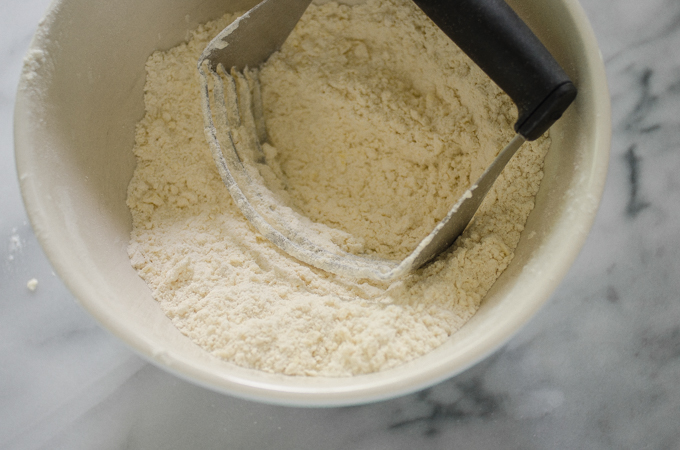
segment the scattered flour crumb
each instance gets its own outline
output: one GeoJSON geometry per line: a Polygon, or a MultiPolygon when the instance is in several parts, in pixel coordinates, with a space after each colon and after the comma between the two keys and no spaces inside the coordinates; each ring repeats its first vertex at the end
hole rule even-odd
{"type": "Polygon", "coordinates": [[[38,285],[38,280],[35,278],[31,278],[27,283],[27,287],[30,291],[34,291],[36,290],[38,285]]]}
{"type": "Polygon", "coordinates": [[[20,236],[17,232],[17,228],[15,227],[11,229],[12,235],[10,235],[8,249],[8,253],[7,260],[10,262],[14,261],[16,255],[21,253],[23,250],[23,244],[20,236]]]}
{"type": "MultiPolygon", "coordinates": [[[[341,278],[297,262],[255,233],[233,202],[217,172],[204,137],[196,61],[208,41],[236,17],[231,14],[196,29],[187,42],[168,51],[154,53],[146,63],[145,116],[138,124],[134,150],[138,163],[127,193],[134,224],[128,249],[131,262],[173,323],[198,345],[218,357],[245,367],[298,376],[348,376],[384,370],[425,354],[443,343],[474,314],[485,294],[511,261],[542,177],[542,161],[549,145],[547,137],[523,146],[492,189],[471,226],[450,250],[425,268],[391,284],[341,278]]],[[[271,57],[259,72],[269,141],[265,150],[275,181],[292,205],[313,220],[362,239],[361,252],[397,259],[409,253],[443,216],[511,138],[515,112],[511,101],[410,2],[403,0],[371,0],[364,5],[350,7],[333,3],[310,7],[280,52],[271,57]]]]}

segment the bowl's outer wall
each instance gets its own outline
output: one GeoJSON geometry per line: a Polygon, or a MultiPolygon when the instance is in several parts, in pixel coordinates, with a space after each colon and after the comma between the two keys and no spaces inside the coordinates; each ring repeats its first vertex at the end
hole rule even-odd
{"type": "Polygon", "coordinates": [[[603,64],[592,31],[582,10],[575,0],[509,1],[546,44],[580,88],[577,100],[551,131],[553,143],[546,161],[545,177],[513,262],[494,286],[473,319],[440,348],[412,362],[384,372],[349,378],[294,378],[248,370],[210,357],[177,331],[152,298],[150,290],[131,267],[126,251],[132,219],[125,203],[127,187],[136,164],[132,151],[136,123],[143,115],[144,63],[153,50],[170,48],[186,38],[186,31],[224,12],[248,9],[255,1],[177,0],[116,1],[66,0],[54,2],[34,38],[19,89],[15,111],[15,138],[17,165],[24,202],[36,234],[55,269],[84,307],[105,327],[146,358],[176,374],[213,389],[256,400],[293,405],[338,405],[368,402],[414,391],[461,372],[502,345],[545,303],[574,260],[592,224],[604,184],[611,136],[609,102],[603,64]]]}

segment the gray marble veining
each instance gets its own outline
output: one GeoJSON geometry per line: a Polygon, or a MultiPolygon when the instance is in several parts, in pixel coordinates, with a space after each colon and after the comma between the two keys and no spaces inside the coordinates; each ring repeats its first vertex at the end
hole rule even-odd
{"type": "Polygon", "coordinates": [[[11,135],[13,100],[23,55],[48,0],[4,0],[0,17],[0,238],[0,449],[187,449],[192,448],[273,449],[563,449],[680,449],[680,180],[680,3],[676,0],[582,0],[593,25],[606,62],[612,102],[613,122],[612,158],[602,206],[585,248],[550,302],[528,326],[499,352],[461,375],[420,393],[374,404],[347,408],[303,409],[264,405],[227,397],[193,385],[149,365],[100,328],[77,304],[51,269],[28,225],[15,178],[11,135]],[[34,293],[25,284],[33,277],[40,281],[34,293]]]}

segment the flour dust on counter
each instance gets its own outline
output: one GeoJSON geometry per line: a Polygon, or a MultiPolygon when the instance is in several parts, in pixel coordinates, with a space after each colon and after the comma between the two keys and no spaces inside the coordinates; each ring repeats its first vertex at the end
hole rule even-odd
{"type": "MultiPolygon", "coordinates": [[[[471,225],[451,249],[433,263],[391,284],[338,277],[298,262],[258,235],[234,204],[215,167],[204,135],[196,61],[209,40],[237,17],[230,14],[195,29],[186,43],[149,57],[144,99],[146,114],[137,127],[134,151],[138,163],[127,194],[133,222],[129,252],[132,264],[176,327],[212,355],[245,367],[296,376],[350,376],[388,369],[427,353],[441,344],[474,314],[487,291],[510,262],[542,177],[542,162],[550,142],[547,137],[525,145],[505,169],[471,225]]],[[[355,7],[332,3],[310,7],[282,48],[259,70],[268,141],[264,148],[268,166],[262,178],[291,206],[340,238],[338,246],[355,253],[399,259],[414,249],[511,138],[515,112],[512,102],[410,2],[403,0],[375,0],[355,7]]]]}

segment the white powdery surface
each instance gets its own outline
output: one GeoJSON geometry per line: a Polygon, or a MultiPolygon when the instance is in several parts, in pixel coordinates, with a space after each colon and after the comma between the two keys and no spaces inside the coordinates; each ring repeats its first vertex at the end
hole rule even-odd
{"type": "MultiPolygon", "coordinates": [[[[204,136],[196,62],[204,46],[235,17],[227,16],[198,28],[186,44],[152,55],[147,63],[146,114],[138,126],[134,151],[139,161],[127,195],[134,222],[129,251],[131,261],[175,325],[193,341],[216,356],[246,367],[292,375],[350,376],[390,368],[435,349],[470,318],[491,286],[510,262],[540,182],[542,161],[550,140],[525,145],[507,167],[469,229],[449,252],[422,270],[392,284],[343,279],[297,262],[258,235],[233,203],[216,170],[204,136]]],[[[342,236],[355,235],[363,246],[351,250],[400,258],[424,237],[511,137],[514,108],[509,100],[409,2],[398,0],[378,0],[362,6],[312,5],[280,53],[274,55],[260,73],[270,145],[265,148],[275,183],[295,208],[342,236]]]]}

